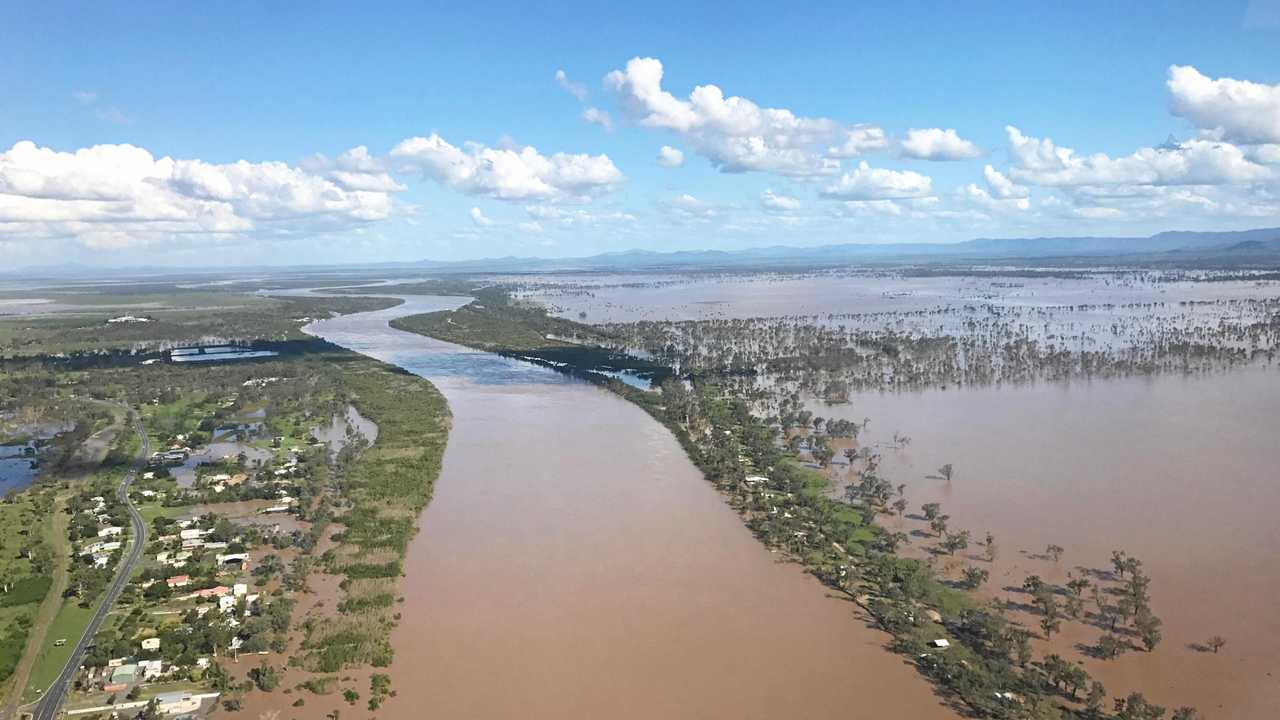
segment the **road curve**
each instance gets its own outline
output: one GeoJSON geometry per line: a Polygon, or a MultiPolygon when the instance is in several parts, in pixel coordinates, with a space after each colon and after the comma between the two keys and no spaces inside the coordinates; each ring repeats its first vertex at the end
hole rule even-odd
{"type": "Polygon", "coordinates": [[[130,516],[132,528],[132,539],[128,553],[117,570],[117,574],[108,591],[73,650],[61,672],[36,705],[33,714],[33,720],[54,720],[65,697],[68,687],[81,664],[88,648],[106,616],[123,590],[140,559],[146,544],[147,529],[143,518],[128,497],[128,488],[150,455],[149,438],[145,432],[140,417],[129,408],[125,408],[132,418],[135,431],[141,440],[140,451],[117,490],[117,499],[126,506],[130,516]]]}

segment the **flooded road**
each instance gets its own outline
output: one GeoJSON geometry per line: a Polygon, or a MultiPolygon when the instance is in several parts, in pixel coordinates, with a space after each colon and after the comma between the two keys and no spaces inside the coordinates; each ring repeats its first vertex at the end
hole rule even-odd
{"type": "Polygon", "coordinates": [[[904,450],[883,449],[882,475],[895,484],[904,483],[912,511],[929,502],[940,502],[954,529],[969,529],[980,539],[988,529],[997,537],[1002,559],[992,569],[992,591],[1016,601],[1019,593],[1000,590],[1031,572],[1060,584],[1075,566],[1108,567],[1111,550],[1120,549],[1142,560],[1152,580],[1153,610],[1165,621],[1163,644],[1153,653],[1133,651],[1111,662],[1086,659],[1075,643],[1095,643],[1101,631],[1069,622],[1051,650],[1081,661],[1113,693],[1136,688],[1163,705],[1191,704],[1214,718],[1275,718],[1280,700],[1280,620],[1271,604],[1280,593],[1280,546],[1277,420],[1280,415],[1280,371],[1248,368],[1195,377],[1180,376],[856,395],[847,406],[813,408],[825,417],[872,418],[865,442],[885,442],[899,431],[912,439],[904,450]],[[1216,634],[1229,643],[1218,655],[1195,648],[1216,634]],[[1060,564],[1040,556],[1051,542],[1067,549],[1060,564]],[[955,466],[952,483],[930,477],[946,462],[955,466]]]}
{"type": "Polygon", "coordinates": [[[956,717],[933,696],[932,688],[898,657],[881,649],[889,637],[866,628],[848,601],[828,596],[826,588],[758,543],[687,458],[671,434],[636,407],[604,391],[543,369],[387,328],[388,318],[463,305],[465,298],[412,298],[397,308],[316,322],[308,331],[356,351],[399,365],[434,382],[448,399],[454,418],[441,476],[405,563],[403,619],[395,634],[394,688],[399,692],[378,713],[382,718],[741,718],[956,717]]]}

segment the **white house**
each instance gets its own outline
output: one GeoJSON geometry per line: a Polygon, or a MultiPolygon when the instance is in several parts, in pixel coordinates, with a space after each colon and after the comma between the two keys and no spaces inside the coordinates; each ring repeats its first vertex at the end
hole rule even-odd
{"type": "Polygon", "coordinates": [[[159,650],[161,642],[159,637],[144,638],[140,644],[142,650],[147,651],[152,651],[159,650]]]}

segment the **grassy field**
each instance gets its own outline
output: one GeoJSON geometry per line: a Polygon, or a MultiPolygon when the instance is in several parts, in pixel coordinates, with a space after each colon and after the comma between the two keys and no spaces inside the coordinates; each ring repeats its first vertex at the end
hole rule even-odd
{"type": "Polygon", "coordinates": [[[45,635],[46,640],[37,654],[26,689],[23,695],[23,702],[33,701],[52,683],[65,664],[73,649],[75,644],[94,613],[94,607],[82,608],[72,599],[63,602],[58,612],[45,635]],[[59,639],[67,639],[66,643],[60,647],[55,647],[54,642],[59,639]]]}
{"type": "Polygon", "coordinates": [[[399,300],[343,296],[274,298],[240,292],[210,292],[193,294],[75,295],[66,298],[33,291],[30,297],[48,297],[62,303],[64,299],[76,299],[77,307],[44,314],[0,317],[0,357],[16,357],[60,353],[77,353],[140,348],[157,348],[175,344],[204,342],[211,338],[241,341],[306,339],[300,328],[310,320],[338,314],[379,309],[397,304],[399,300]],[[148,318],[148,322],[107,323],[108,319],[125,315],[148,318]]]}

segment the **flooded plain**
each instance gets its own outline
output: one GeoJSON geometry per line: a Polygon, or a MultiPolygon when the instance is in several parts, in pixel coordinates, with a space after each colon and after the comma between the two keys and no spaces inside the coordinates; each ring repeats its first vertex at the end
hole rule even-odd
{"type": "Polygon", "coordinates": [[[405,564],[403,618],[393,638],[397,654],[392,673],[398,696],[385,703],[379,717],[524,718],[603,717],[617,718],[954,717],[915,670],[881,648],[889,637],[866,627],[852,603],[829,596],[823,585],[760,545],[694,467],[670,433],[638,408],[604,391],[541,368],[387,328],[389,318],[461,305],[467,298],[416,298],[392,309],[316,322],[307,331],[352,349],[399,365],[431,380],[447,396],[454,419],[441,475],[405,564]]]}
{"type": "MultiPolygon", "coordinates": [[[[1109,568],[1111,551],[1120,549],[1142,560],[1152,580],[1153,609],[1164,621],[1164,640],[1154,653],[1132,651],[1115,660],[1093,660],[1086,651],[1103,631],[1072,621],[1049,643],[1037,641],[1038,654],[1055,652],[1084,665],[1114,695],[1137,689],[1164,706],[1193,705],[1217,719],[1273,717],[1280,706],[1280,621],[1270,604],[1280,593],[1280,524],[1279,444],[1275,441],[1280,408],[1280,370],[1271,362],[1280,283],[1222,278],[1207,283],[1153,273],[1059,277],[912,277],[858,272],[847,276],[724,278],[580,279],[525,289],[526,296],[552,305],[561,316],[595,322],[680,321],[774,318],[790,323],[984,339],[994,346],[1023,339],[1075,353],[1178,342],[1216,344],[1254,352],[1254,362],[1221,371],[1098,379],[858,393],[846,404],[809,403],[816,416],[872,421],[860,441],[882,448],[881,475],[895,485],[904,484],[911,509],[936,501],[951,518],[951,529],[995,534],[1001,557],[988,566],[974,549],[958,563],[991,569],[986,595],[1025,604],[1022,581],[1030,573],[1060,585],[1083,568],[1109,568]],[[1215,634],[1228,640],[1220,654],[1208,652],[1204,642],[1215,634]],[[1060,563],[1044,557],[1049,543],[1067,548],[1060,563]],[[955,466],[951,484],[937,478],[938,467],[955,466]],[[911,438],[907,447],[892,450],[895,433],[911,438]]],[[[886,520],[890,528],[914,531],[912,555],[930,557],[923,547],[936,544],[922,521],[886,520]]],[[[1014,612],[1018,620],[1035,629],[1039,618],[1014,612]]],[[[940,557],[940,570],[957,560],[940,557]]]]}
{"type": "Polygon", "coordinates": [[[1280,414],[1280,370],[1262,367],[1194,377],[1179,376],[894,393],[861,393],[844,406],[814,405],[815,412],[827,417],[872,420],[861,441],[882,444],[898,432],[912,439],[903,450],[883,449],[881,473],[890,483],[904,483],[911,508],[936,501],[951,518],[951,528],[994,533],[1002,552],[990,585],[995,595],[1016,601],[1021,593],[1002,589],[1033,573],[1060,584],[1075,567],[1108,568],[1112,549],[1141,558],[1152,581],[1153,610],[1164,620],[1164,642],[1154,653],[1130,652],[1115,661],[1088,660],[1074,643],[1094,644],[1102,631],[1075,627],[1056,638],[1052,651],[1079,661],[1113,693],[1132,688],[1165,705],[1193,704],[1214,718],[1271,718],[1280,706],[1280,621],[1271,604],[1280,594],[1280,528],[1275,519],[1280,509],[1280,454],[1276,421],[1280,414]],[[1214,634],[1227,638],[1228,646],[1216,655],[1198,647],[1214,634]],[[1059,564],[1040,556],[1051,542],[1067,549],[1059,564]],[[950,484],[936,477],[937,469],[948,462],[955,468],[950,484]]]}

